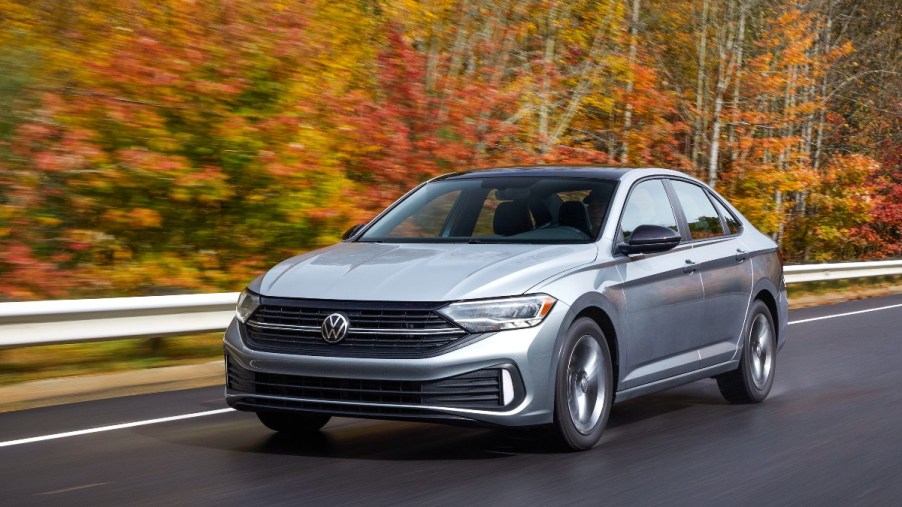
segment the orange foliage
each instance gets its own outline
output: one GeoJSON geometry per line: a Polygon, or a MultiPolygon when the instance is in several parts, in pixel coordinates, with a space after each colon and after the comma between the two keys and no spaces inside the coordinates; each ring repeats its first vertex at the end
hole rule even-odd
{"type": "MultiPolygon", "coordinates": [[[[43,2],[4,0],[0,43],[0,299],[29,299],[238,289],[252,277],[283,257],[335,242],[349,225],[368,219],[415,184],[442,173],[496,165],[580,163],[663,166],[700,174],[702,166],[688,155],[710,133],[709,107],[697,110],[690,84],[695,82],[698,23],[681,2],[644,1],[635,38],[624,2],[517,2],[508,4],[443,2],[346,3],[317,0],[282,2],[139,0],[75,3],[64,13],[43,2]]],[[[822,118],[828,135],[848,135],[844,117],[832,111],[819,85],[835,63],[854,51],[847,41],[819,51],[823,21],[814,9],[768,1],[752,13],[737,85],[725,92],[719,186],[757,226],[779,238],[790,256],[816,258],[899,255],[902,217],[898,145],[882,146],[882,165],[859,153],[812,149],[814,118],[822,118]]],[[[726,12],[730,0],[711,1],[715,12],[726,12]]],[[[712,50],[703,65],[718,68],[712,50]]]]}

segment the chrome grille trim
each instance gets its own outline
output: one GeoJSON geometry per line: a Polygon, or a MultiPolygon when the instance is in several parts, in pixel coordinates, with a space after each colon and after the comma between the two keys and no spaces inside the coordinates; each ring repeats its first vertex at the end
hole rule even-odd
{"type": "Polygon", "coordinates": [[[436,311],[448,303],[442,302],[352,301],[281,298],[261,296],[261,304],[241,327],[243,340],[248,348],[264,352],[303,355],[341,357],[400,358],[431,357],[453,350],[482,336],[471,334],[436,311]],[[349,321],[349,329],[343,340],[330,344],[323,337],[321,327],[326,318],[337,312],[349,321]]]}
{"type": "MultiPolygon", "coordinates": [[[[449,327],[425,329],[385,328],[387,329],[369,328],[352,328],[348,330],[348,334],[387,335],[409,335],[413,336],[430,335],[457,334],[466,334],[465,330],[455,327],[449,327]]],[[[296,330],[314,333],[320,331],[320,327],[314,326],[304,326],[269,323],[260,323],[253,320],[249,320],[246,325],[259,329],[290,330],[296,330]]]]}

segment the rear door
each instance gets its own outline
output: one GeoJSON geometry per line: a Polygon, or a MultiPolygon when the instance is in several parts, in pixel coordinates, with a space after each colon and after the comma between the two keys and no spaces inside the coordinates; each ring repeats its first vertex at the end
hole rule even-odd
{"type": "Polygon", "coordinates": [[[690,235],[693,261],[697,263],[704,292],[704,302],[701,318],[702,323],[698,346],[701,368],[729,361],[736,353],[748,306],[753,278],[751,262],[747,261],[746,247],[741,243],[739,223],[704,187],[688,181],[674,179],[669,182],[679,203],[690,235]]]}

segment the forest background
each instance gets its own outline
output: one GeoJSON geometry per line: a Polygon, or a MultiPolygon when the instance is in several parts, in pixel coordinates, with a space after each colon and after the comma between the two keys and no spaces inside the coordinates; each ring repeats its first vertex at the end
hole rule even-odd
{"type": "Polygon", "coordinates": [[[902,256],[902,4],[896,0],[701,0],[449,1],[43,0],[0,0],[0,301],[240,290],[249,280],[282,258],[336,242],[347,227],[367,220],[415,184],[441,173],[498,165],[566,163],[669,167],[709,182],[779,244],[788,262],[819,262],[902,256]]]}

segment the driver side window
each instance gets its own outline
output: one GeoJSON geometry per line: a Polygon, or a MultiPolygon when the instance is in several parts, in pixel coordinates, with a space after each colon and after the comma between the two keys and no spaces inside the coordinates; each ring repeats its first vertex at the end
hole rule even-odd
{"type": "Polygon", "coordinates": [[[628,241],[634,230],[641,225],[656,225],[669,228],[678,233],[677,222],[662,180],[646,180],[636,185],[632,190],[628,198],[621,221],[620,227],[625,241],[628,241]]]}

